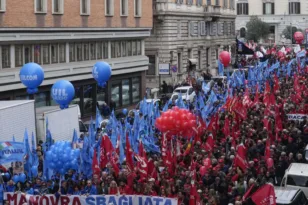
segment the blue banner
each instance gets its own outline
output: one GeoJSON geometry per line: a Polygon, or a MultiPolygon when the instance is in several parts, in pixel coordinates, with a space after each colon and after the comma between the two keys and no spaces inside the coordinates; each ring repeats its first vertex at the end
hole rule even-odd
{"type": "Polygon", "coordinates": [[[25,150],[24,143],[18,142],[6,142],[0,141],[0,164],[4,164],[19,161],[23,161],[23,160],[25,154],[25,150]]]}

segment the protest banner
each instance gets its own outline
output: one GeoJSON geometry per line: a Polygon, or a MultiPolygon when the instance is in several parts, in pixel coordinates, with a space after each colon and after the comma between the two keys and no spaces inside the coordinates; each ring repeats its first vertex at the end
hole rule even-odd
{"type": "Polygon", "coordinates": [[[32,205],[59,205],[57,204],[66,205],[125,205],[177,205],[177,199],[152,196],[130,195],[101,195],[79,196],[72,195],[70,196],[65,196],[55,197],[55,195],[42,195],[44,196],[33,195],[5,192],[4,195],[4,200],[6,200],[12,205],[21,205],[25,204],[32,205]]]}
{"type": "Polygon", "coordinates": [[[288,120],[303,121],[305,117],[308,118],[308,115],[302,114],[287,114],[288,118],[288,120]]]}
{"type": "Polygon", "coordinates": [[[13,162],[22,162],[23,160],[24,154],[25,156],[24,144],[20,142],[6,142],[0,141],[0,164],[5,164],[13,162]]]}

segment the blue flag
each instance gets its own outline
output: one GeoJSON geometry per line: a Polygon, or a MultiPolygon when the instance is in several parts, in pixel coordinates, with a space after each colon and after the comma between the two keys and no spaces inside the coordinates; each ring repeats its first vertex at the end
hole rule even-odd
{"type": "Polygon", "coordinates": [[[223,76],[224,74],[224,67],[222,63],[221,64],[220,60],[218,60],[218,70],[219,76],[223,76]]]}
{"type": "Polygon", "coordinates": [[[100,125],[103,120],[103,116],[102,118],[99,108],[98,110],[98,107],[96,107],[96,120],[95,125],[96,131],[99,127],[100,129],[100,125]]]}
{"type": "Polygon", "coordinates": [[[18,161],[19,162],[23,161],[24,156],[26,153],[24,145],[24,143],[20,142],[14,142],[4,141],[0,141],[0,164],[4,164],[18,161]]]}

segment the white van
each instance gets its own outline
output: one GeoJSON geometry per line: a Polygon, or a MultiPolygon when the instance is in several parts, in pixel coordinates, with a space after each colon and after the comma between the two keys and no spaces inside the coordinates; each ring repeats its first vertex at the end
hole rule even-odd
{"type": "Polygon", "coordinates": [[[301,189],[278,187],[274,187],[275,194],[276,198],[276,205],[307,205],[308,203],[308,201],[305,195],[301,189]]]}
{"type": "Polygon", "coordinates": [[[303,191],[307,198],[308,198],[308,164],[300,163],[291,163],[289,167],[286,171],[281,183],[282,188],[283,187],[292,188],[299,188],[303,191]]]}

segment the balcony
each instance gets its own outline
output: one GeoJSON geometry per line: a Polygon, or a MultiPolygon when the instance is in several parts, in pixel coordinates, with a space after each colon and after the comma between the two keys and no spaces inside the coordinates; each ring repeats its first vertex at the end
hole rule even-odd
{"type": "Polygon", "coordinates": [[[205,7],[205,16],[208,17],[220,17],[222,14],[222,8],[219,6],[217,6],[209,5],[205,7]]]}

